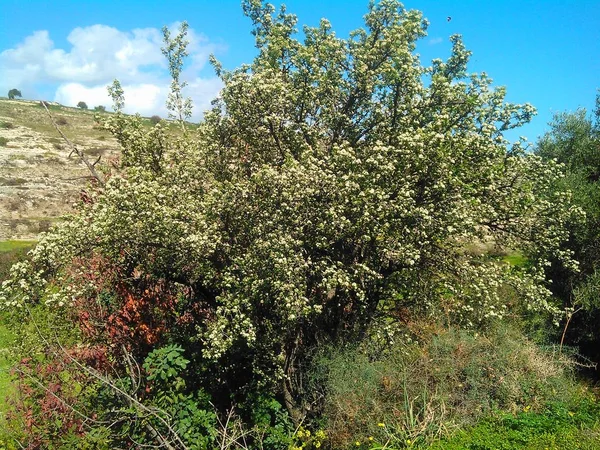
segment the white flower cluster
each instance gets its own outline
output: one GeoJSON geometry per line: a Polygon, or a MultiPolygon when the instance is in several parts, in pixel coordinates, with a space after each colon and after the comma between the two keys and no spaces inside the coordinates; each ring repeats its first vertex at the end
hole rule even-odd
{"type": "MultiPolygon", "coordinates": [[[[191,288],[199,305],[209,311],[197,330],[204,358],[218,360],[235,348],[254,349],[256,370],[271,374],[296,352],[299,345],[361,331],[378,315],[392,323],[395,311],[404,307],[429,314],[446,314],[469,325],[506,315],[508,304],[501,291],[505,285],[518,289],[531,307],[550,309],[544,273],[545,258],[552,253],[574,266],[571,255],[557,250],[566,237],[565,221],[579,212],[570,207],[568,194],[549,194],[549,187],[561,174],[561,167],[522,152],[518,143],[510,149],[502,133],[527,121],[534,113],[532,106],[506,104],[504,88],[493,89],[486,74],[466,76],[469,54],[458,36],[452,37],[453,51],[448,61],[435,60],[430,67],[422,67],[414,50],[416,40],[426,34],[422,17],[390,0],[372,8],[366,18],[369,31],[358,30],[347,40],[337,38],[327,22],[305,30],[305,43],[294,40],[292,22],[279,22],[265,10],[255,10],[260,53],[253,64],[228,74],[216,65],[224,84],[222,94],[194,133],[184,128],[173,135],[160,126],[147,130],[139,117],[109,116],[105,124],[123,144],[121,167],[78,213],[40,241],[30,265],[16,265],[11,280],[3,285],[0,303],[11,307],[35,300],[51,305],[69,305],[73,296],[92,296],[86,286],[70,285],[73,260],[99,254],[127,274],[135,269],[191,288]],[[531,271],[517,270],[464,251],[468,244],[488,242],[521,249],[531,256],[531,271]]],[[[380,335],[392,340],[394,332],[381,329],[380,335]]]]}

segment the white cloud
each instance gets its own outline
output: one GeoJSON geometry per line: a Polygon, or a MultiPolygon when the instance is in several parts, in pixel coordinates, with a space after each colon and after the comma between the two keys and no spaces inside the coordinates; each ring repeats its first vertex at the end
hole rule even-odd
{"type": "Polygon", "coordinates": [[[435,38],[433,38],[429,39],[428,44],[431,45],[436,45],[441,43],[445,40],[443,38],[439,37],[435,38]]]}
{"type": "MultiPolygon", "coordinates": [[[[164,112],[164,101],[166,98],[166,89],[153,84],[134,84],[130,85],[124,85],[126,104],[125,112],[134,113],[139,113],[146,116],[164,112]]],[[[54,97],[54,101],[67,105],[74,106],[82,100],[91,108],[100,105],[110,108],[112,101],[107,92],[106,86],[102,85],[87,87],[79,83],[67,83],[59,86],[54,97]]]]}
{"type": "Polygon", "coordinates": [[[204,111],[208,110],[211,106],[211,102],[217,95],[223,86],[221,80],[215,77],[207,79],[201,78],[197,78],[194,80],[190,81],[188,87],[185,88],[184,93],[187,96],[191,97],[194,105],[194,117],[200,117],[204,111]]]}
{"type": "MultiPolygon", "coordinates": [[[[123,84],[125,95],[125,112],[132,113],[139,113],[144,116],[150,116],[156,114],[166,118],[168,114],[165,104],[169,89],[168,85],[161,86],[146,83],[144,84],[123,84]]],[[[95,106],[102,105],[110,109],[113,100],[109,97],[105,84],[89,87],[79,83],[67,83],[59,86],[53,100],[65,105],[75,106],[82,100],[91,108],[95,106]]],[[[221,81],[217,78],[204,79],[198,78],[189,82],[184,91],[184,95],[191,97],[194,105],[193,119],[198,120],[204,111],[210,108],[210,103],[222,87],[221,81]]]]}
{"type": "MultiPolygon", "coordinates": [[[[161,52],[162,32],[155,28],[135,29],[131,31],[122,31],[106,25],[95,25],[71,30],[67,38],[71,48],[56,48],[47,31],[36,31],[12,49],[3,50],[0,54],[0,94],[16,87],[28,98],[27,92],[54,90],[54,100],[72,106],[84,100],[89,106],[103,105],[108,106],[113,102],[108,98],[106,87],[114,78],[119,79],[125,90],[126,110],[146,115],[158,114],[167,115],[164,105],[170,83],[165,59],[161,52]]],[[[197,102],[194,117],[198,118],[201,111],[205,109],[221,87],[220,81],[215,77],[200,78],[199,73],[206,64],[210,53],[222,48],[210,42],[207,37],[190,29],[187,36],[189,57],[184,74],[190,85],[186,92],[197,102]]],[[[174,36],[178,24],[174,24],[171,29],[174,36]]]]}

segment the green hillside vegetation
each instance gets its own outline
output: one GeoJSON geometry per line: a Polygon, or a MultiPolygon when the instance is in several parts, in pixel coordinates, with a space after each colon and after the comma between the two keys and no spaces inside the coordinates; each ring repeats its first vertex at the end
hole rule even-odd
{"type": "MultiPolygon", "coordinates": [[[[228,72],[210,58],[224,88],[200,124],[190,124],[191,102],[182,95],[187,22],[174,35],[164,28],[164,51],[173,82],[167,104],[174,120],[124,115],[124,93],[118,80],[109,87],[114,113],[49,105],[52,116],[83,156],[65,163],[70,144],[59,139],[42,105],[24,101],[0,101],[0,136],[6,137],[11,154],[2,161],[1,188],[32,187],[39,174],[54,164],[87,174],[85,183],[66,185],[54,195],[75,195],[74,210],[37,215],[50,221],[35,241],[3,237],[0,252],[0,449],[109,449],[120,448],[308,450],[315,449],[600,449],[600,407],[597,387],[599,288],[600,113],[560,114],[531,153],[523,142],[508,142],[502,134],[531,120],[534,107],[509,103],[487,76],[467,72],[470,55],[459,36],[451,36],[452,52],[447,61],[420,62],[416,43],[427,34],[427,21],[393,0],[370,4],[364,26],[345,39],[338,37],[325,18],[298,41],[296,16],[256,0],[244,0],[242,9],[252,22],[258,54],[253,63],[228,72]],[[18,158],[33,158],[16,141],[25,132],[57,151],[54,161],[46,153],[33,173],[18,158]]],[[[16,209],[10,220],[34,220],[16,209]]]]}

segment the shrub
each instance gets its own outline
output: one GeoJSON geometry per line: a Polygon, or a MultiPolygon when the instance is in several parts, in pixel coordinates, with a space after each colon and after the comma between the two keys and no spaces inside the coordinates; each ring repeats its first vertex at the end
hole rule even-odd
{"type": "Polygon", "coordinates": [[[150,122],[155,125],[159,123],[162,119],[158,115],[154,115],[150,118],[150,122]]]}
{"type": "Polygon", "coordinates": [[[574,253],[580,264],[580,270],[574,273],[566,270],[559,264],[555,263],[551,269],[552,289],[570,311],[564,320],[565,334],[559,338],[571,345],[577,345],[581,351],[596,362],[600,362],[600,334],[597,327],[600,317],[600,220],[600,123],[600,93],[596,99],[596,109],[592,117],[582,108],[573,113],[557,113],[550,125],[550,130],[538,140],[535,153],[548,160],[557,160],[566,166],[566,176],[555,183],[554,190],[568,190],[572,192],[574,202],[585,211],[585,220],[569,224],[570,236],[564,247],[574,253]]]}
{"type": "Polygon", "coordinates": [[[2,147],[6,147],[8,144],[9,140],[6,138],[2,136],[0,136],[0,146],[2,147]]]}
{"type": "Polygon", "coordinates": [[[101,105],[99,105],[94,108],[94,111],[99,112],[106,112],[106,107],[101,105]]]}
{"type": "Polygon", "coordinates": [[[389,442],[392,447],[403,447],[407,442],[418,443],[430,442],[446,434],[449,429],[468,427],[497,410],[513,413],[524,410],[541,411],[549,401],[572,401],[579,393],[571,377],[568,360],[543,351],[516,331],[505,327],[493,328],[487,335],[478,335],[471,332],[438,330],[437,334],[419,345],[416,341],[396,344],[384,357],[372,361],[366,350],[349,350],[333,353],[333,357],[321,361],[321,378],[326,379],[325,391],[328,395],[325,403],[326,431],[334,448],[346,448],[356,441],[368,443],[368,436],[375,436],[379,442],[389,442]]]}
{"type": "Polygon", "coordinates": [[[88,109],[88,107],[86,103],[82,101],[80,101],[79,103],[78,101],[77,108],[78,108],[86,110],[88,109]]]}
{"type": "Polygon", "coordinates": [[[56,123],[63,126],[68,124],[68,122],[66,118],[64,117],[60,117],[56,119],[56,123]]]}
{"type": "Polygon", "coordinates": [[[15,127],[15,125],[14,124],[10,122],[6,122],[2,121],[1,123],[0,121],[0,128],[5,129],[14,129],[15,127]]]}
{"type": "MultiPolygon", "coordinates": [[[[155,431],[165,428],[145,409],[129,399],[128,410],[123,392],[154,409],[158,400],[151,394],[158,381],[131,374],[151,358],[169,357],[156,349],[179,346],[173,361],[189,361],[179,374],[182,404],[206,393],[221,420],[231,412],[252,429],[255,406],[274,399],[284,408],[270,416],[286,430],[284,417],[298,428],[312,409],[305,387],[306,373],[316,349],[325,344],[353,344],[378,331],[385,333],[408,317],[444,316],[448,326],[485,324],[506,314],[510,305],[499,294],[499,287],[509,283],[522,291],[533,309],[551,310],[542,272],[547,258],[567,235],[563,222],[572,215],[567,197],[558,192],[551,201],[538,202],[537,191],[546,189],[560,174],[558,166],[523,152],[519,143],[510,146],[501,133],[529,121],[534,108],[506,103],[504,89],[493,89],[488,77],[466,74],[469,53],[456,35],[450,58],[423,68],[414,52],[417,40],[425,35],[426,23],[419,12],[407,11],[396,1],[372,2],[365,18],[368,31],[359,30],[346,40],[338,39],[324,20],[318,28],[306,28],[304,44],[294,37],[296,18],[255,0],[245,0],[244,11],[253,20],[259,54],[252,64],[228,73],[212,60],[224,87],[200,126],[190,134],[191,103],[182,97],[181,71],[186,50],[186,22],[172,39],[168,28],[163,29],[172,82],[167,104],[182,132],[172,137],[166,127],[145,127],[142,117],[123,115],[124,93],[118,80],[109,88],[116,112],[99,121],[122,145],[120,163],[100,173],[92,171],[96,183],[81,195],[80,212],[41,239],[30,261],[19,266],[0,294],[14,314],[24,314],[25,306],[39,305],[59,312],[43,315],[79,331],[80,346],[106,351],[110,378],[89,397],[106,420],[119,410],[119,423],[154,424],[155,431]],[[486,239],[523,250],[530,260],[525,268],[517,268],[464,252],[464,243],[486,239]],[[122,390],[117,400],[108,400],[112,383],[122,390]],[[150,393],[140,390],[149,381],[150,393]]],[[[419,408],[430,405],[428,398],[412,401],[426,389],[418,383],[410,397],[396,397],[416,413],[403,415],[397,431],[410,433],[419,408]]],[[[403,360],[391,360],[389,364],[400,374],[391,380],[395,388],[411,383],[413,370],[403,360]]],[[[138,429],[127,443],[162,444],[150,431],[143,437],[138,429]]],[[[434,380],[435,373],[414,347],[412,361],[434,380]]],[[[484,403],[484,408],[510,397],[508,393],[484,403]]],[[[436,423],[421,413],[424,425],[435,428],[436,423]]],[[[434,417],[445,412],[436,398],[434,417]]],[[[32,403],[46,393],[33,389],[32,403]]],[[[175,422],[176,404],[168,416],[175,422]]],[[[35,425],[44,428],[43,414],[35,425]]],[[[57,383],[52,372],[47,382],[57,383]]]]}
{"type": "Polygon", "coordinates": [[[17,186],[22,185],[27,183],[27,180],[23,178],[18,177],[14,178],[10,178],[0,177],[0,185],[9,186],[17,186]]]}
{"type": "Polygon", "coordinates": [[[47,232],[51,229],[52,225],[52,221],[48,219],[43,219],[38,221],[36,228],[37,233],[47,232]]]}

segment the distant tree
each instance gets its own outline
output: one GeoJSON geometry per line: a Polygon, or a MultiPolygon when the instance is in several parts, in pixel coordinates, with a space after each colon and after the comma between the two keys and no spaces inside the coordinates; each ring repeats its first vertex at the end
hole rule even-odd
{"type": "Polygon", "coordinates": [[[17,97],[22,97],[21,91],[17,89],[10,89],[8,93],[8,98],[10,99],[14,99],[17,97]]]}
{"type": "Polygon", "coordinates": [[[150,119],[151,123],[155,125],[159,123],[161,120],[160,116],[156,115],[153,115],[150,119]]]}
{"type": "Polygon", "coordinates": [[[77,105],[78,108],[83,109],[88,109],[88,107],[86,103],[82,101],[80,101],[77,105]]]}
{"type": "Polygon", "coordinates": [[[106,107],[102,105],[99,105],[94,108],[94,110],[98,112],[104,112],[106,111],[106,107]]]}

